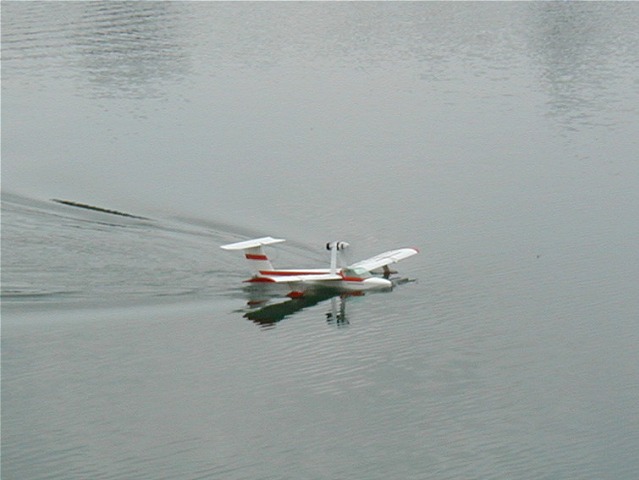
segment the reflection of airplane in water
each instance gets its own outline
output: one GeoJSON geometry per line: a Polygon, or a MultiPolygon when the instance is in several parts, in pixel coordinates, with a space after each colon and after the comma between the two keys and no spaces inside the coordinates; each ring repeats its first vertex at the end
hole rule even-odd
{"type": "Polygon", "coordinates": [[[269,303],[269,300],[252,300],[248,302],[250,310],[243,316],[261,326],[267,326],[272,325],[304,309],[309,308],[326,301],[330,300],[330,311],[326,313],[326,319],[330,324],[342,325],[349,324],[346,317],[345,306],[347,299],[352,296],[359,296],[360,294],[337,293],[333,290],[326,289],[324,290],[317,290],[300,297],[288,298],[284,301],[276,303],[269,303]]]}
{"type": "MultiPolygon", "coordinates": [[[[281,296],[274,296],[272,290],[268,290],[258,287],[248,287],[246,291],[248,295],[248,311],[244,310],[244,317],[261,326],[271,326],[303,310],[330,300],[330,309],[324,314],[328,323],[340,326],[348,325],[349,323],[346,313],[346,304],[351,298],[364,296],[365,292],[337,292],[333,289],[327,288],[309,290],[305,295],[291,298],[287,297],[283,301],[281,296]]],[[[407,278],[397,278],[393,280],[393,285],[397,285],[415,281],[407,278]]]]}

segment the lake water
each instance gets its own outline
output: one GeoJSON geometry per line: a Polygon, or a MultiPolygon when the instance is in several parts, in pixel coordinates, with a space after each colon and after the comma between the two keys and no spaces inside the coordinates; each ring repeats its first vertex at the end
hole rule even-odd
{"type": "Polygon", "coordinates": [[[637,479],[639,473],[639,3],[434,3],[2,2],[2,473],[4,479],[513,479],[637,479]],[[398,265],[403,282],[390,292],[354,297],[271,298],[256,306],[256,294],[242,287],[248,272],[240,255],[218,249],[221,244],[266,234],[288,239],[271,250],[277,266],[323,267],[329,263],[323,245],[331,239],[351,242],[345,261],[354,261],[395,247],[416,246],[422,253],[398,265]],[[61,199],[131,214],[126,216],[61,204],[50,200],[61,199]]]}

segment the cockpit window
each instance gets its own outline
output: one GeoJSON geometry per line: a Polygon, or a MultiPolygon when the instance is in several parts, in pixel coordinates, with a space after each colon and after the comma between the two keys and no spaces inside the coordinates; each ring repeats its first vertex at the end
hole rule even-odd
{"type": "Polygon", "coordinates": [[[372,276],[372,274],[367,270],[363,268],[355,268],[351,269],[344,269],[343,271],[343,275],[347,277],[368,278],[372,276]]]}

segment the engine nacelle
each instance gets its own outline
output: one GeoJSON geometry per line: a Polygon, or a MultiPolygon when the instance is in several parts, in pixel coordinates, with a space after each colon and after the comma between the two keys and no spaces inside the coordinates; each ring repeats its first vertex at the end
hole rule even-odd
{"type": "Polygon", "coordinates": [[[350,246],[350,244],[346,242],[340,241],[335,241],[331,242],[326,243],[326,249],[330,251],[334,249],[339,251],[344,249],[350,246]]]}

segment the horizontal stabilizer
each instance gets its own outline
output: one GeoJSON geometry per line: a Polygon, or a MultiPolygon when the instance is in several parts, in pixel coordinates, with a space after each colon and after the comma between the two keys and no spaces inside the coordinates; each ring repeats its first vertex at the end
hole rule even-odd
{"type": "Polygon", "coordinates": [[[414,248],[403,248],[401,249],[393,250],[385,252],[365,260],[354,263],[347,268],[351,269],[362,268],[368,271],[371,271],[399,261],[408,258],[420,252],[414,248]]]}
{"type": "Polygon", "coordinates": [[[284,239],[277,239],[270,237],[265,237],[243,241],[220,246],[222,249],[229,250],[242,250],[259,247],[259,246],[268,245],[284,242],[284,239]]]}

